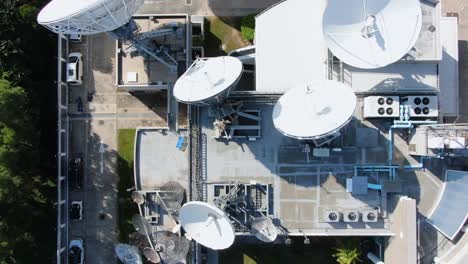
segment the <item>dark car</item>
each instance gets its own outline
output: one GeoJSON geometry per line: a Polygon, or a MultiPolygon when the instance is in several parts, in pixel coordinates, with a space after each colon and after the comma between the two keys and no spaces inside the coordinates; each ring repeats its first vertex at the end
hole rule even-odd
{"type": "Polygon", "coordinates": [[[84,249],[83,240],[81,239],[75,239],[71,241],[70,240],[69,248],[68,259],[70,264],[83,264],[84,262],[84,249]]]}
{"type": "Polygon", "coordinates": [[[82,208],[83,202],[81,201],[73,201],[71,204],[69,211],[69,213],[70,219],[75,220],[82,220],[82,216],[83,206],[82,208]]]}
{"type": "Polygon", "coordinates": [[[83,160],[81,156],[80,156],[73,158],[70,160],[69,175],[70,184],[71,188],[75,189],[79,189],[82,188],[83,178],[83,160]]]}

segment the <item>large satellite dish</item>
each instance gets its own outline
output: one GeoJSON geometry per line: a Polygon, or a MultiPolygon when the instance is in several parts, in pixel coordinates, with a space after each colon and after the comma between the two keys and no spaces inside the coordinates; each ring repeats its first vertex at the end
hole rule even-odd
{"type": "Polygon", "coordinates": [[[319,139],[334,133],[340,129],[350,121],[354,113],[356,106],[356,96],[351,88],[339,82],[327,80],[306,83],[291,89],[280,98],[273,109],[273,119],[274,125],[280,132],[289,137],[304,140],[319,139]]]}
{"type": "Polygon", "coordinates": [[[260,240],[264,242],[274,242],[277,237],[278,233],[276,228],[271,219],[272,218],[265,217],[263,218],[257,218],[252,221],[251,228],[253,234],[260,240]]]}
{"type": "Polygon", "coordinates": [[[69,34],[78,34],[87,35],[111,31],[116,29],[127,23],[143,3],[145,0],[51,0],[40,12],[37,19],[39,23],[56,33],[69,34]]]}
{"type": "Polygon", "coordinates": [[[141,257],[137,248],[133,246],[126,244],[117,244],[115,247],[115,252],[120,261],[125,264],[143,264],[141,257]]]}
{"type": "Polygon", "coordinates": [[[209,248],[216,250],[226,249],[233,244],[235,237],[235,231],[229,219],[223,211],[216,207],[207,203],[195,201],[184,204],[179,213],[179,219],[181,224],[187,235],[202,245],[209,248]]]}
{"type": "Polygon", "coordinates": [[[189,249],[190,241],[186,238],[184,236],[180,236],[166,231],[160,231],[153,234],[155,245],[160,257],[165,264],[177,264],[182,262],[186,257],[188,253],[189,249]]]}
{"type": "Polygon", "coordinates": [[[230,91],[237,83],[240,79],[243,69],[242,63],[238,58],[227,56],[206,59],[197,59],[181,77],[177,81],[174,87],[174,95],[177,100],[189,104],[199,104],[203,105],[219,103],[223,101],[228,95],[230,91]]]}
{"type": "Polygon", "coordinates": [[[329,0],[323,16],[323,34],[328,46],[332,53],[345,63],[355,67],[369,69],[383,67],[399,60],[411,50],[419,37],[422,23],[422,13],[419,0],[329,0]]]}
{"type": "Polygon", "coordinates": [[[159,254],[154,250],[151,248],[147,247],[143,249],[143,255],[144,255],[148,262],[152,263],[156,263],[156,264],[161,262],[161,260],[159,254]]]}

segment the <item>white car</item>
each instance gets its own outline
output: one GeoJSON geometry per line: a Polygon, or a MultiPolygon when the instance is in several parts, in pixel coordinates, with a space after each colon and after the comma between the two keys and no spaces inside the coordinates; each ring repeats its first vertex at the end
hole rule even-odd
{"type": "Polygon", "coordinates": [[[77,52],[73,52],[75,53],[70,53],[68,57],[67,68],[67,82],[73,85],[81,85],[82,83],[83,71],[82,54],[77,52]]]}
{"type": "Polygon", "coordinates": [[[83,264],[84,262],[84,247],[83,240],[81,239],[75,239],[70,241],[69,246],[69,252],[68,254],[69,264],[83,264]]]}
{"type": "Polygon", "coordinates": [[[83,202],[81,201],[72,201],[69,211],[70,215],[70,219],[75,220],[82,220],[83,202]]]}

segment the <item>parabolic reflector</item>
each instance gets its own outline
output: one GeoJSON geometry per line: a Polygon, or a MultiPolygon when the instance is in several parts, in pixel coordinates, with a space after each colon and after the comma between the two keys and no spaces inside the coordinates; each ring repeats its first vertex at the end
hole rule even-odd
{"type": "Polygon", "coordinates": [[[324,37],[331,52],[345,63],[355,67],[369,69],[383,67],[399,60],[412,49],[418,38],[421,30],[422,22],[422,13],[419,0],[329,0],[323,16],[323,21],[322,25],[324,37]]]}
{"type": "Polygon", "coordinates": [[[143,263],[141,257],[137,248],[133,246],[126,244],[117,244],[115,247],[115,252],[120,261],[125,264],[141,264],[143,263]]]}
{"type": "Polygon", "coordinates": [[[143,193],[139,191],[133,191],[131,195],[132,199],[136,204],[140,205],[144,203],[145,202],[145,198],[143,193]]]}
{"type": "Polygon", "coordinates": [[[264,217],[266,218],[257,218],[253,220],[251,225],[252,233],[260,240],[264,242],[272,242],[276,239],[278,234],[277,230],[275,226],[270,218],[264,217]]]}
{"type": "Polygon", "coordinates": [[[137,11],[145,0],[51,0],[40,12],[37,19],[38,23],[46,27],[55,33],[70,34],[78,34],[87,35],[111,31],[118,28],[127,23],[130,19],[137,11]]]}
{"type": "Polygon", "coordinates": [[[197,59],[181,77],[177,81],[174,87],[174,95],[177,100],[189,104],[210,104],[214,101],[219,101],[226,97],[232,88],[236,85],[240,78],[243,70],[242,62],[238,58],[227,56],[223,56],[206,59],[197,59]]]}
{"type": "Polygon", "coordinates": [[[184,204],[179,213],[179,219],[183,229],[187,232],[188,235],[203,246],[216,250],[226,249],[233,244],[235,237],[235,231],[229,219],[223,211],[212,205],[202,202],[195,201],[184,204]]]}
{"type": "Polygon", "coordinates": [[[137,232],[143,235],[148,236],[152,233],[152,229],[151,225],[148,221],[147,219],[140,215],[137,214],[132,217],[132,223],[134,227],[137,232]]]}
{"type": "Polygon", "coordinates": [[[160,263],[161,260],[159,255],[154,249],[147,247],[143,249],[143,254],[147,260],[148,262],[155,263],[160,263]]]}
{"type": "Polygon", "coordinates": [[[155,247],[158,252],[160,257],[165,264],[176,264],[181,263],[185,260],[189,250],[190,241],[185,237],[180,235],[165,231],[160,231],[153,234],[155,247]]]}
{"type": "Polygon", "coordinates": [[[273,122],[275,127],[282,133],[287,136],[301,140],[318,139],[336,132],[350,121],[354,113],[356,106],[356,96],[353,90],[349,87],[340,82],[328,80],[322,80],[303,84],[291,89],[280,98],[273,109],[273,122]]]}

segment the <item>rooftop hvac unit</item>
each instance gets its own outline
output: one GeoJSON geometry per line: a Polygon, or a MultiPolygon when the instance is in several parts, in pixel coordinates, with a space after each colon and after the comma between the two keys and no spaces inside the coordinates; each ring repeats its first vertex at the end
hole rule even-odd
{"type": "Polygon", "coordinates": [[[359,221],[360,213],[359,211],[347,211],[343,213],[344,218],[344,222],[357,222],[359,221]]]}
{"type": "Polygon", "coordinates": [[[402,99],[402,105],[409,105],[409,113],[410,117],[438,117],[438,96],[431,96],[419,95],[417,96],[407,96],[402,99]]]}
{"type": "Polygon", "coordinates": [[[400,105],[398,96],[369,96],[364,99],[364,118],[390,118],[399,117],[399,105],[400,105]]]}
{"type": "Polygon", "coordinates": [[[378,212],[375,210],[367,210],[362,212],[361,211],[362,217],[362,221],[365,222],[377,222],[378,218],[378,212]]]}
{"type": "Polygon", "coordinates": [[[327,222],[333,223],[340,222],[342,216],[340,212],[331,210],[329,210],[324,212],[323,217],[324,221],[327,222]]]}

